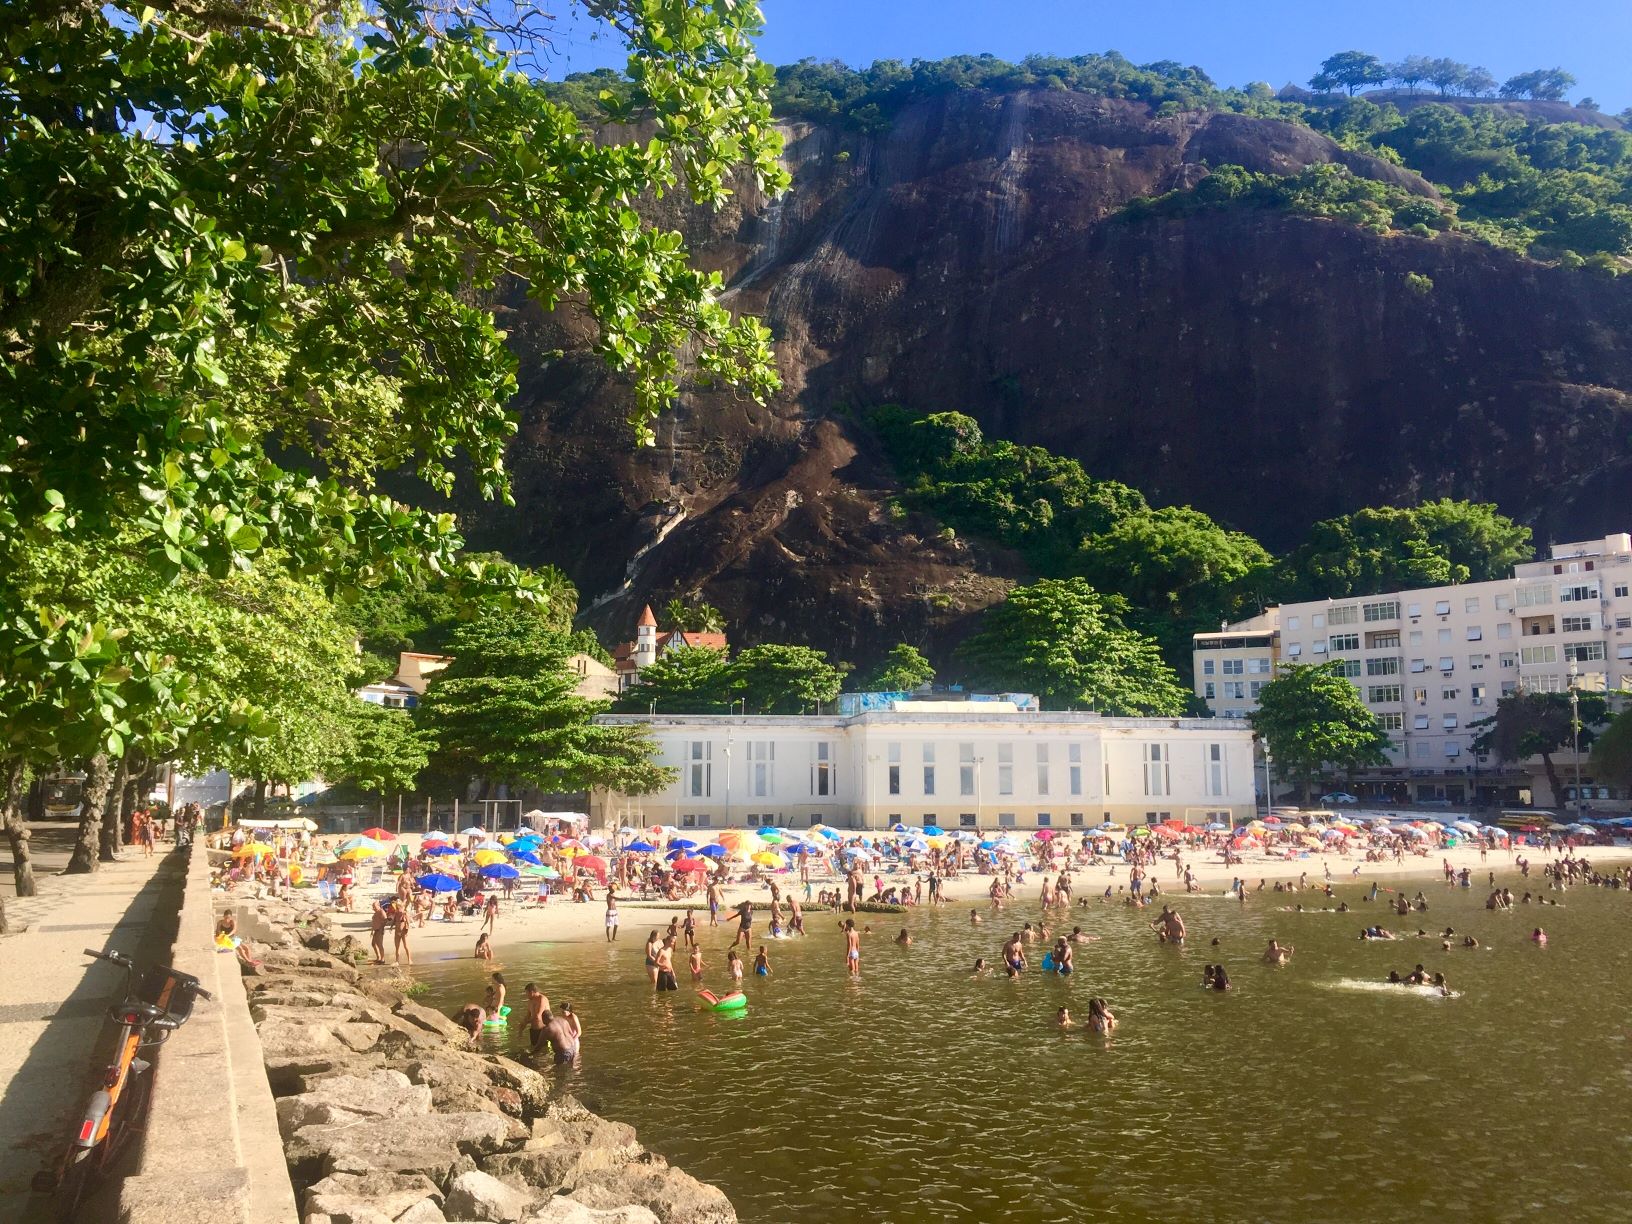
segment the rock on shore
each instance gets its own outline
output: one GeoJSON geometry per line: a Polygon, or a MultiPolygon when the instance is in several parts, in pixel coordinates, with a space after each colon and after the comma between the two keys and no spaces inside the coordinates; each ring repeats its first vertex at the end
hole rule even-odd
{"type": "Polygon", "coordinates": [[[723,1193],[677,1169],[639,1143],[632,1128],[597,1117],[530,1067],[512,1059],[470,1051],[464,1030],[439,1013],[414,1003],[394,983],[353,963],[361,948],[349,937],[333,938],[325,911],[296,903],[227,898],[243,932],[264,941],[245,944],[261,965],[244,980],[277,1110],[285,1152],[306,1224],[733,1224],[737,1213],[723,1193]]]}

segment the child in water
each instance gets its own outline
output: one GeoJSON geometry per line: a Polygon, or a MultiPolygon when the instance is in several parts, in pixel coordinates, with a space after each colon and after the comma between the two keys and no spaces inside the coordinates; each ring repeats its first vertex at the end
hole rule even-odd
{"type": "Polygon", "coordinates": [[[702,981],[704,965],[701,947],[694,946],[689,950],[688,961],[693,982],[702,981]]]}
{"type": "Polygon", "coordinates": [[[743,968],[741,958],[734,945],[728,952],[728,968],[733,983],[740,985],[743,978],[743,968]]]}
{"type": "Polygon", "coordinates": [[[754,971],[757,976],[769,976],[771,972],[766,945],[760,945],[754,963],[754,971]]]}

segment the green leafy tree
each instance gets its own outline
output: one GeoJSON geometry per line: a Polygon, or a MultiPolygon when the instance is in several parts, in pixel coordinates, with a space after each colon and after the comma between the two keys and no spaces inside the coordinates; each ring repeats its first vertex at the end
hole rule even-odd
{"type": "Polygon", "coordinates": [[[875,691],[898,692],[910,691],[932,682],[935,676],[935,670],[921,652],[911,645],[903,643],[891,648],[880,667],[874,672],[867,686],[875,691]]]}
{"type": "Polygon", "coordinates": [[[1632,787],[1632,710],[1623,709],[1595,734],[1591,749],[1591,763],[1594,776],[1598,782],[1623,787],[1632,787]]]}
{"type": "MultiPolygon", "coordinates": [[[[287,0],[216,4],[161,0],[145,8],[24,3],[0,11],[0,358],[0,653],[25,687],[40,683],[36,668],[86,639],[113,645],[105,667],[133,667],[112,612],[60,597],[29,603],[11,577],[28,545],[44,537],[140,557],[164,578],[274,563],[344,589],[429,570],[473,587],[526,587],[510,569],[461,561],[454,515],[416,511],[374,491],[375,473],[408,466],[444,495],[461,465],[487,497],[508,497],[502,453],[513,432],[514,363],[490,306],[501,280],[523,284],[546,311],[567,304],[586,319],[600,355],[629,382],[634,432],[643,438],[684,377],[727,381],[760,398],[776,385],[765,328],[719,304],[720,276],[690,268],[681,235],[645,223],[633,203],[682,187],[700,205],[721,204],[734,166],[773,193],[786,183],[766,97],[772,73],[753,56],[758,6],[610,0],[592,6],[629,47],[629,85],[612,116],[644,124],[640,143],[602,142],[518,68],[515,57],[538,47],[549,20],[529,5],[488,20],[481,5],[453,16],[415,0],[336,5],[287,0]]],[[[100,709],[102,678],[76,675],[52,681],[74,708],[100,709]]],[[[90,718],[72,732],[108,733],[103,720],[90,718]]]]}
{"type": "MultiPolygon", "coordinates": [[[[1564,791],[1552,754],[1575,745],[1576,734],[1569,693],[1520,692],[1501,697],[1492,716],[1471,725],[1481,731],[1472,744],[1476,753],[1492,755],[1502,762],[1518,763],[1532,756],[1540,756],[1555,802],[1561,802],[1564,791]]],[[[1580,721],[1579,745],[1585,750],[1593,744],[1598,729],[1608,720],[1608,707],[1603,693],[1581,692],[1576,695],[1580,721]]]]}
{"type": "Polygon", "coordinates": [[[638,681],[616,699],[613,708],[619,712],[687,713],[693,714],[724,713],[737,693],[737,677],[726,652],[709,648],[681,646],[670,649],[640,671],[638,681]]]}
{"type": "Polygon", "coordinates": [[[669,600],[664,609],[662,623],[665,628],[697,633],[724,633],[726,629],[725,617],[719,609],[707,603],[689,603],[677,597],[669,600]]]}
{"type": "Polygon", "coordinates": [[[1282,562],[1282,585],[1292,598],[1334,598],[1498,578],[1510,572],[1513,565],[1532,556],[1529,530],[1498,514],[1494,505],[1445,500],[1410,508],[1366,508],[1344,517],[1315,523],[1304,542],[1282,562]]]}
{"type": "Polygon", "coordinates": [[[432,677],[416,713],[416,722],[434,742],[433,765],[440,774],[463,779],[481,779],[485,795],[492,783],[532,786],[545,791],[560,792],[608,788],[628,794],[647,794],[672,782],[675,772],[655,764],[656,745],[642,728],[598,725],[594,719],[609,703],[576,695],[578,678],[568,665],[571,642],[537,617],[489,613],[455,631],[451,645],[453,661],[432,677]]]}
{"type": "Polygon", "coordinates": [[[827,662],[825,653],[808,647],[776,644],[762,644],[742,651],[732,663],[730,668],[734,689],[744,701],[749,712],[765,714],[795,714],[809,711],[813,706],[836,699],[840,690],[842,678],[838,669],[827,662]]]}
{"type": "Polygon", "coordinates": [[[1485,68],[1476,66],[1468,69],[1461,77],[1459,82],[1453,82],[1441,89],[1442,94],[1447,92],[1457,83],[1465,94],[1476,97],[1486,97],[1496,92],[1498,83],[1493,75],[1485,68]]]}
{"type": "Polygon", "coordinates": [[[1412,55],[1387,66],[1387,74],[1389,78],[1404,85],[1411,94],[1415,95],[1418,85],[1431,78],[1435,62],[1428,57],[1420,55],[1412,55]]]}
{"type": "Polygon", "coordinates": [[[1320,70],[1310,81],[1311,87],[1320,92],[1329,92],[1342,87],[1351,96],[1366,85],[1380,84],[1389,79],[1388,71],[1376,56],[1357,51],[1345,51],[1331,56],[1322,62],[1320,70]]]}
{"type": "Polygon", "coordinates": [[[1459,89],[1466,89],[1473,72],[1482,72],[1482,69],[1470,69],[1467,65],[1446,57],[1426,60],[1421,69],[1422,77],[1435,87],[1441,96],[1451,95],[1459,89]]]}
{"type": "Polygon", "coordinates": [[[1328,768],[1344,772],[1387,763],[1388,738],[1374,714],[1364,704],[1356,687],[1340,673],[1338,663],[1314,665],[1288,665],[1261,689],[1258,708],[1248,716],[1255,731],[1267,743],[1280,775],[1297,781],[1304,802],[1308,801],[1311,783],[1328,768]]]}
{"type": "Polygon", "coordinates": [[[1193,633],[1262,609],[1273,574],[1273,559],[1250,535],[1226,530],[1200,511],[1187,507],[1169,507],[1128,514],[1104,533],[1083,541],[1080,557],[1081,572],[1097,590],[1115,590],[1132,604],[1134,623],[1155,636],[1169,658],[1186,657],[1193,633]]]}
{"type": "Polygon", "coordinates": [[[1002,689],[1033,692],[1054,708],[1088,708],[1112,715],[1182,715],[1189,697],[1153,640],[1127,627],[1123,620],[1127,606],[1121,598],[1096,592],[1083,578],[1042,581],[1012,590],[1005,601],[984,612],[977,632],[964,642],[958,651],[976,682],[1002,689]]]}
{"type": "Polygon", "coordinates": [[[391,709],[369,702],[355,699],[346,714],[348,742],[332,766],[328,781],[347,782],[362,790],[378,794],[382,799],[411,792],[428,765],[430,742],[407,710],[391,709]]]}
{"type": "Polygon", "coordinates": [[[1501,97],[1518,98],[1528,97],[1540,100],[1562,100],[1576,81],[1572,74],[1560,68],[1540,69],[1510,77],[1500,88],[1501,97]]]}

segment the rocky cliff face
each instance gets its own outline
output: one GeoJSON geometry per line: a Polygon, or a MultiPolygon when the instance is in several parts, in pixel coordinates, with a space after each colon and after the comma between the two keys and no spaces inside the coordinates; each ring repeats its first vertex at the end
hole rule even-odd
{"type": "Polygon", "coordinates": [[[1049,447],[1165,502],[1187,502],[1284,548],[1314,519],[1365,505],[1446,494],[1491,499],[1547,536],[1594,535],[1626,526],[1622,505],[1632,481],[1632,281],[1549,267],[1465,240],[1381,236],[1332,222],[1246,209],[1130,222],[1116,216],[1129,199],[1191,185],[1222,162],[1279,174],[1330,160],[1430,197],[1433,189],[1406,170],[1343,150],[1306,128],[1228,114],[1154,115],[1141,104],[1064,92],[966,92],[918,103],[876,138],[794,123],[785,130],[793,190],[773,203],[745,191],[725,213],[700,215],[653,207],[688,234],[698,261],[725,274],[734,306],[763,315],[776,335],[785,391],[766,408],[714,393],[689,394],[659,429],[659,446],[637,453],[622,425],[627,393],[587,357],[545,358],[582,340],[578,319],[519,306],[509,327],[523,359],[522,432],[513,451],[518,506],[471,515],[473,542],[568,570],[599,629],[626,631],[644,600],[698,592],[727,611],[743,640],[804,639],[860,661],[898,639],[938,648],[1023,572],[1011,558],[891,512],[891,471],[852,410],[883,402],[971,413],[992,434],[1049,447]]]}

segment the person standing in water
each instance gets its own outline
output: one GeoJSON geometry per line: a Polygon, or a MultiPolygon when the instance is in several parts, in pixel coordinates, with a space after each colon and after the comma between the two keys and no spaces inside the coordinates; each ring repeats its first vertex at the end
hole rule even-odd
{"type": "Polygon", "coordinates": [[[752,947],[751,932],[753,907],[751,901],[744,900],[735,907],[737,920],[739,924],[736,935],[731,946],[735,947],[739,943],[745,947],[752,947]]]}
{"type": "Polygon", "coordinates": [[[538,989],[535,983],[529,982],[524,988],[528,1009],[527,1019],[530,1050],[537,1051],[545,1038],[546,1017],[549,1011],[549,1000],[538,989]]]}
{"type": "Polygon", "coordinates": [[[393,902],[389,899],[380,899],[372,906],[370,918],[371,949],[373,953],[373,964],[383,965],[385,958],[385,932],[388,918],[393,902]]]}
{"type": "Polygon", "coordinates": [[[412,957],[409,945],[410,916],[407,910],[401,907],[394,907],[393,913],[394,957],[395,963],[400,964],[405,960],[408,965],[412,966],[412,957]]]}
{"type": "Polygon", "coordinates": [[[855,927],[855,922],[853,918],[846,920],[844,932],[845,936],[847,975],[852,976],[859,976],[860,945],[860,936],[855,927]]]}
{"type": "Polygon", "coordinates": [[[1292,946],[1280,946],[1277,940],[1270,938],[1263,958],[1266,964],[1277,966],[1283,966],[1288,963],[1295,950],[1292,946]]]}
{"type": "Polygon", "coordinates": [[[605,934],[606,942],[616,942],[619,923],[619,916],[616,901],[615,885],[609,885],[606,894],[605,934]]]}
{"type": "Polygon", "coordinates": [[[645,947],[645,964],[649,981],[655,986],[657,979],[657,957],[660,946],[661,940],[658,930],[654,928],[649,934],[645,947]]]}
{"type": "Polygon", "coordinates": [[[674,942],[672,937],[665,937],[656,954],[655,990],[660,993],[678,990],[673,969],[673,954],[674,942]]]}
{"type": "Polygon", "coordinates": [[[1186,929],[1182,919],[1177,912],[1164,905],[1162,912],[1150,926],[1156,930],[1161,941],[1169,943],[1182,943],[1186,936],[1186,929]]]}

